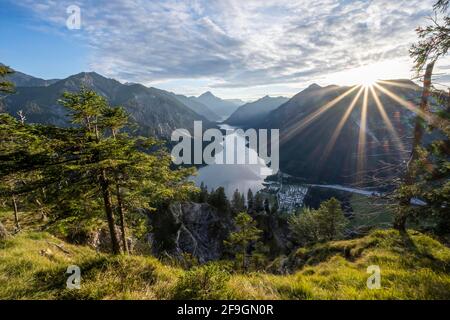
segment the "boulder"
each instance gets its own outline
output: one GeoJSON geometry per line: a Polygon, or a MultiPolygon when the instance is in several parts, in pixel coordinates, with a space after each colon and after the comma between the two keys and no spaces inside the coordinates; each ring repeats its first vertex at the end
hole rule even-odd
{"type": "Polygon", "coordinates": [[[8,235],[7,231],[3,225],[2,224],[1,222],[0,225],[0,240],[2,240],[6,239],[8,235]]]}
{"type": "Polygon", "coordinates": [[[224,241],[228,236],[233,227],[232,216],[224,214],[208,204],[203,204],[187,202],[168,205],[170,206],[163,209],[158,210],[158,212],[150,214],[150,222],[153,232],[149,236],[152,242],[153,253],[157,255],[167,254],[181,257],[184,253],[188,253],[197,258],[200,263],[204,263],[212,260],[216,260],[221,258],[224,252],[224,241]]]}
{"type": "MultiPolygon", "coordinates": [[[[108,227],[104,227],[93,231],[87,231],[83,229],[76,229],[70,233],[67,239],[70,242],[79,245],[87,245],[96,250],[101,252],[110,253],[112,245],[111,240],[110,232],[108,227]]],[[[123,251],[122,239],[120,227],[116,226],[116,231],[120,246],[123,251]]],[[[131,253],[133,251],[134,241],[130,238],[128,238],[128,247],[131,253]]]]}

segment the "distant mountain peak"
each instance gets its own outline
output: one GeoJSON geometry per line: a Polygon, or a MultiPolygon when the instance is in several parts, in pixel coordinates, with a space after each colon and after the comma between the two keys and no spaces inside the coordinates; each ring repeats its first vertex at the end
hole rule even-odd
{"type": "Polygon", "coordinates": [[[208,90],[197,98],[195,98],[198,102],[202,103],[215,113],[222,119],[226,119],[228,117],[243,103],[233,100],[222,99],[216,96],[208,90]]]}
{"type": "Polygon", "coordinates": [[[199,96],[199,98],[202,97],[217,97],[209,91],[206,92],[199,96]]]}
{"type": "Polygon", "coordinates": [[[88,77],[95,78],[107,78],[95,72],[91,71],[89,72],[81,72],[70,77],[79,78],[84,78],[88,77]]]}
{"type": "MultiPolygon", "coordinates": [[[[13,74],[7,76],[8,81],[10,81],[17,87],[45,87],[50,85],[58,81],[58,79],[51,79],[47,80],[29,75],[16,70],[15,69],[13,74]]],[[[4,66],[6,65],[0,62],[0,66],[4,66]]]]}
{"type": "Polygon", "coordinates": [[[311,84],[310,86],[308,86],[307,90],[315,90],[323,88],[319,85],[315,83],[311,84]]]}
{"type": "MultiPolygon", "coordinates": [[[[169,137],[175,128],[192,128],[194,121],[204,121],[204,127],[210,127],[214,125],[202,115],[197,113],[165,91],[146,87],[140,84],[125,85],[113,79],[107,78],[95,72],[82,72],[58,81],[43,90],[39,90],[34,87],[22,87],[17,94],[11,95],[5,98],[6,111],[12,115],[16,115],[18,110],[22,110],[27,116],[27,120],[31,123],[40,123],[64,126],[70,125],[66,110],[57,101],[63,92],[76,92],[84,85],[106,98],[112,106],[119,105],[124,107],[138,127],[138,134],[148,136],[155,136],[165,138],[169,137]]],[[[43,82],[46,80],[31,79],[35,82],[43,82]]],[[[27,80],[24,75],[20,74],[23,82],[27,80]]]]}
{"type": "Polygon", "coordinates": [[[252,127],[264,118],[268,114],[289,100],[288,98],[280,97],[271,97],[267,95],[255,101],[247,103],[241,106],[227,119],[226,123],[232,125],[248,127],[252,127]]]}

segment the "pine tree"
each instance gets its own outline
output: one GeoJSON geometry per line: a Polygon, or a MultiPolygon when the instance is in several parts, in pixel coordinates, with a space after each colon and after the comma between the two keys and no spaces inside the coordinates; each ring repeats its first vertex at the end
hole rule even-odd
{"type": "Polygon", "coordinates": [[[197,188],[186,178],[194,173],[193,169],[171,170],[172,163],[170,155],[157,140],[151,138],[133,137],[120,130],[128,123],[128,118],[123,108],[109,106],[105,99],[89,89],[83,88],[78,93],[65,93],[59,102],[69,110],[74,127],[62,128],[40,125],[29,125],[6,114],[0,114],[0,196],[9,197],[13,208],[17,207],[19,195],[24,195],[22,203],[29,208],[36,206],[44,219],[50,214],[51,223],[67,221],[70,225],[79,224],[100,218],[99,214],[101,209],[106,217],[110,231],[113,253],[120,253],[119,238],[116,231],[115,210],[120,220],[122,246],[126,249],[127,216],[142,209],[154,210],[159,203],[186,199],[197,188]]]}
{"type": "MultiPolygon", "coordinates": [[[[124,208],[124,203],[122,191],[123,180],[124,180],[126,176],[124,170],[127,166],[120,165],[115,169],[113,173],[114,177],[115,189],[115,193],[117,204],[117,211],[120,221],[121,235],[122,245],[125,252],[129,254],[129,249],[128,244],[124,208]]],[[[115,107],[113,108],[106,108],[103,110],[102,127],[109,129],[114,140],[114,142],[117,142],[117,135],[120,129],[126,125],[128,121],[128,116],[125,111],[122,107],[115,107]]]]}
{"type": "Polygon", "coordinates": [[[218,211],[224,215],[226,215],[230,213],[230,203],[227,198],[225,193],[225,189],[223,187],[219,187],[214,191],[212,191],[208,199],[208,203],[217,209],[218,209],[218,211]]]}
{"type": "MultiPolygon", "coordinates": [[[[14,86],[11,82],[4,79],[9,75],[13,74],[14,72],[12,69],[6,66],[0,66],[0,94],[10,93],[14,92],[14,86]]],[[[18,214],[17,196],[11,191],[11,196],[12,205],[14,212],[14,217],[16,232],[20,231],[20,226],[18,214]]],[[[10,189],[14,189],[13,184],[15,184],[18,179],[12,175],[7,180],[3,179],[4,183],[10,186],[10,189]]],[[[4,136],[0,136],[1,142],[7,137],[3,135],[4,136]]],[[[1,224],[0,228],[4,228],[1,224]]]]}
{"type": "Polygon", "coordinates": [[[259,191],[254,198],[254,203],[253,207],[255,212],[260,212],[264,210],[264,199],[261,193],[259,191]]]}
{"type": "Polygon", "coordinates": [[[410,53],[415,61],[415,68],[418,74],[425,70],[422,98],[419,112],[416,117],[411,155],[406,168],[402,182],[396,193],[399,205],[395,214],[394,227],[401,231],[405,231],[407,221],[410,217],[422,214],[431,214],[439,216],[441,223],[446,220],[440,210],[448,206],[450,185],[448,184],[450,145],[449,141],[450,135],[449,123],[450,105],[450,92],[443,93],[433,88],[432,83],[433,70],[436,62],[447,54],[450,44],[450,19],[448,13],[449,0],[439,0],[434,6],[436,17],[432,18],[433,24],[423,28],[419,27],[417,31],[420,41],[411,47],[410,53]],[[427,147],[423,147],[422,142],[426,127],[432,130],[440,131],[439,135],[446,137],[436,140],[427,147]],[[429,112],[429,98],[433,94],[441,107],[439,112],[429,112]],[[427,205],[419,209],[411,206],[412,198],[421,198],[427,201],[427,205]],[[445,14],[441,20],[437,19],[438,14],[445,14]]]}
{"type": "Polygon", "coordinates": [[[198,195],[197,201],[200,203],[207,203],[208,201],[208,197],[209,195],[207,186],[205,186],[204,182],[201,182],[200,189],[200,191],[198,195]]]}
{"type": "Polygon", "coordinates": [[[323,240],[329,241],[342,238],[344,230],[348,222],[343,213],[340,202],[337,199],[333,198],[329,200],[322,203],[320,207],[317,211],[318,226],[323,240]]]}
{"type": "Polygon", "coordinates": [[[85,139],[80,147],[85,155],[74,169],[80,173],[88,174],[94,176],[95,187],[99,187],[103,200],[104,209],[106,216],[110,233],[112,252],[117,255],[121,251],[117,233],[112,201],[111,187],[113,183],[110,171],[114,160],[109,157],[111,153],[108,149],[108,144],[104,135],[101,127],[104,114],[108,107],[106,100],[92,91],[82,87],[79,93],[65,93],[60,101],[61,105],[67,108],[71,113],[72,123],[79,125],[85,139]]]}
{"type": "Polygon", "coordinates": [[[334,198],[330,199],[330,200],[323,202],[318,210],[313,210],[306,208],[299,213],[290,217],[288,221],[289,222],[289,226],[297,242],[302,245],[312,244],[318,242],[335,240],[343,237],[345,228],[348,222],[343,213],[340,202],[334,198]]]}
{"type": "Polygon", "coordinates": [[[10,93],[14,92],[14,84],[9,81],[6,80],[6,77],[9,75],[13,74],[14,72],[12,69],[6,66],[0,65],[0,93],[10,93]]]}
{"type": "Polygon", "coordinates": [[[252,211],[254,207],[254,198],[252,190],[249,187],[247,194],[247,204],[248,212],[252,212],[252,211]]]}
{"type": "Polygon", "coordinates": [[[258,229],[256,223],[250,215],[244,212],[240,212],[234,219],[236,231],[231,233],[228,239],[224,242],[226,246],[230,248],[235,255],[236,261],[242,260],[242,269],[245,271],[247,268],[247,254],[251,244],[258,241],[261,238],[262,230],[258,229]]]}
{"type": "Polygon", "coordinates": [[[231,203],[231,207],[234,214],[236,214],[245,210],[245,199],[244,195],[241,194],[237,188],[233,194],[233,197],[231,203]]]}

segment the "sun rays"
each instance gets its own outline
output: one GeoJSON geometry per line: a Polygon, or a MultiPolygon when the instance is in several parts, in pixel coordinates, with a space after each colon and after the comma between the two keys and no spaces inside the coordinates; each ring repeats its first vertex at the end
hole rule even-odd
{"type": "Polygon", "coordinates": [[[386,112],[384,107],[379,98],[377,93],[376,93],[373,85],[370,89],[373,98],[380,114],[381,114],[382,118],[388,129],[388,130],[394,139],[394,141],[398,148],[403,153],[405,149],[404,144],[403,144],[394,127],[386,112]]]}
{"type": "Polygon", "coordinates": [[[301,131],[308,126],[313,122],[325,112],[334,106],[358,88],[361,86],[354,86],[324,105],[301,121],[300,123],[288,126],[283,136],[280,140],[280,144],[288,140],[297,133],[301,131]]]}
{"type": "Polygon", "coordinates": [[[346,111],[335,130],[326,147],[324,151],[324,155],[321,160],[325,160],[331,152],[335,144],[337,139],[341,133],[342,129],[350,115],[357,103],[364,89],[365,88],[361,86],[361,87],[357,94],[349,106],[346,111]]]}
{"type": "Polygon", "coordinates": [[[400,124],[400,118],[401,114],[399,108],[394,112],[392,108],[386,109],[384,102],[391,100],[399,106],[417,115],[429,122],[432,116],[426,112],[421,111],[415,103],[407,100],[388,89],[386,86],[391,86],[408,89],[419,89],[414,84],[400,81],[376,81],[369,79],[358,85],[350,88],[299,121],[292,120],[290,125],[288,125],[281,136],[280,143],[287,142],[322,116],[328,111],[337,106],[344,98],[348,97],[352,98],[331,134],[318,163],[322,164],[329,159],[332,152],[346,124],[351,119],[358,124],[359,128],[357,147],[355,145],[356,157],[356,175],[360,182],[363,178],[366,168],[368,147],[382,148],[386,153],[396,150],[393,154],[405,155],[407,151],[402,138],[399,133],[399,129],[394,126],[393,121],[400,124]],[[378,114],[384,126],[377,126],[377,128],[369,128],[372,119],[375,114],[378,114]],[[390,137],[379,141],[374,133],[380,130],[385,130],[390,137]],[[358,109],[359,117],[354,117],[353,115],[358,109]],[[382,100],[381,96],[385,97],[386,97],[382,100]]]}
{"type": "Polygon", "coordinates": [[[430,115],[422,111],[412,102],[408,101],[401,97],[384,87],[377,83],[376,82],[375,87],[375,88],[379,90],[396,102],[405,108],[412,112],[416,114],[428,122],[430,121],[430,115]]]}
{"type": "Polygon", "coordinates": [[[358,145],[357,158],[357,174],[361,179],[362,172],[363,174],[366,157],[366,143],[367,121],[368,95],[368,86],[364,86],[364,95],[361,113],[360,123],[359,128],[360,128],[359,133],[358,145]]]}

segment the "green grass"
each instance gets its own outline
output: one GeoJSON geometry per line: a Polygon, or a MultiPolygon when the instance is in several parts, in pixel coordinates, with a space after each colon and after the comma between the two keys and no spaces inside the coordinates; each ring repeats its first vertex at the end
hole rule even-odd
{"type": "Polygon", "coordinates": [[[289,257],[289,264],[293,272],[287,275],[277,275],[266,273],[233,274],[219,264],[212,264],[195,268],[188,271],[165,265],[153,257],[131,256],[115,256],[98,253],[87,247],[69,245],[47,233],[26,231],[0,243],[0,299],[230,299],[450,299],[450,249],[428,236],[414,231],[402,236],[394,230],[378,230],[361,239],[331,242],[301,249],[289,257]],[[68,265],[78,265],[81,269],[81,290],[66,290],[67,269],[68,265]],[[368,275],[365,270],[371,265],[378,265],[381,269],[381,289],[369,290],[366,285],[368,275]],[[62,251],[56,244],[64,246],[62,251]]]}
{"type": "Polygon", "coordinates": [[[350,200],[350,204],[353,210],[354,214],[353,219],[350,220],[350,225],[354,228],[365,228],[367,227],[384,228],[392,226],[393,214],[392,210],[388,203],[383,203],[383,201],[379,199],[376,201],[369,197],[357,194],[352,194],[350,200]]]}
{"type": "Polygon", "coordinates": [[[408,235],[402,236],[396,231],[392,230],[383,231],[378,230],[363,238],[354,240],[332,242],[305,249],[300,249],[293,257],[293,265],[300,269],[295,274],[284,276],[279,276],[264,274],[257,274],[239,277],[235,283],[236,287],[247,288],[240,290],[240,298],[249,297],[257,299],[273,298],[280,299],[450,299],[450,249],[429,237],[411,230],[408,235]],[[381,289],[368,290],[366,283],[369,276],[366,272],[369,265],[378,265],[381,270],[381,289]]]}
{"type": "Polygon", "coordinates": [[[156,258],[133,256],[114,256],[98,253],[88,247],[69,245],[46,233],[29,232],[20,234],[0,243],[0,299],[161,299],[168,298],[170,293],[166,289],[173,285],[181,270],[162,265],[156,258]],[[70,290],[66,288],[66,281],[69,276],[66,272],[69,265],[78,265],[81,270],[81,290],[70,290]],[[62,246],[64,250],[59,249],[55,244],[62,246]]]}

